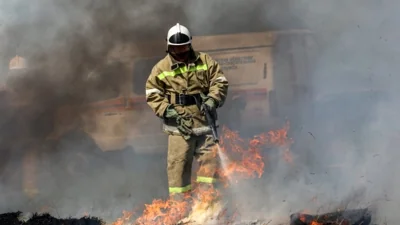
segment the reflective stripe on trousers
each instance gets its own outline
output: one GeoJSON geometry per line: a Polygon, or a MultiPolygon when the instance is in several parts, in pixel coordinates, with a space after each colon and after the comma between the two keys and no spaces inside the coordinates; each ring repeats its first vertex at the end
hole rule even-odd
{"type": "MultiPolygon", "coordinates": [[[[190,191],[191,191],[191,185],[186,185],[188,186],[180,187],[169,187],[169,193],[184,193],[190,191]]],[[[199,183],[203,183],[212,184],[217,182],[218,180],[218,179],[211,177],[198,176],[196,180],[199,183]]]]}
{"type": "Polygon", "coordinates": [[[191,186],[189,183],[189,185],[182,187],[169,187],[169,193],[184,193],[190,191],[191,191],[191,186]]]}
{"type": "Polygon", "coordinates": [[[212,184],[217,182],[218,180],[218,179],[211,177],[198,176],[196,180],[197,182],[201,183],[205,183],[212,184]]]}

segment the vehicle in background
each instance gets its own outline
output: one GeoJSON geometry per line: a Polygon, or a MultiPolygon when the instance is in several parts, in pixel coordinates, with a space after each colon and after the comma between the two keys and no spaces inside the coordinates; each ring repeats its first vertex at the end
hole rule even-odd
{"type": "MultiPolygon", "coordinates": [[[[82,174],[97,174],[108,166],[123,166],[127,172],[132,170],[126,167],[135,167],[135,171],[151,169],[161,165],[159,160],[140,160],[139,157],[160,157],[166,154],[167,135],[162,132],[162,123],[154,114],[148,106],[145,99],[145,81],[156,62],[165,56],[165,42],[161,40],[117,46],[110,54],[108,63],[88,72],[85,82],[82,86],[88,101],[83,104],[77,104],[62,100],[50,103],[33,101],[26,89],[21,96],[18,90],[18,85],[26,86],[26,82],[36,84],[40,82],[24,75],[10,74],[6,77],[6,83],[4,111],[12,115],[17,126],[11,125],[3,128],[14,127],[19,141],[14,138],[7,142],[11,147],[15,141],[24,144],[22,153],[26,159],[24,165],[25,170],[24,186],[32,189],[36,188],[36,177],[33,173],[41,162],[45,165],[51,160],[58,166],[50,170],[59,178],[59,187],[67,187],[71,181],[68,176],[82,177],[82,174]],[[29,134],[19,133],[16,129],[24,130],[28,123],[17,123],[24,117],[33,129],[29,134]],[[45,111],[41,105],[51,106],[45,111]],[[46,148],[42,152],[37,148],[46,148]],[[24,116],[27,112],[31,117],[24,116]]],[[[306,30],[287,30],[262,32],[199,36],[192,37],[194,50],[206,52],[219,62],[230,84],[229,94],[224,107],[219,110],[221,125],[240,132],[242,136],[250,136],[273,129],[281,128],[289,119],[292,126],[309,112],[305,105],[311,105],[313,94],[309,84],[311,78],[316,46],[313,34],[306,30]]],[[[22,57],[17,56],[14,61],[22,57]]]]}
{"type": "MultiPolygon", "coordinates": [[[[193,37],[193,46],[195,50],[206,52],[219,62],[230,83],[229,95],[225,106],[219,110],[220,118],[220,124],[249,136],[283,126],[287,119],[298,121],[306,112],[304,105],[311,104],[312,98],[312,91],[309,84],[312,74],[311,70],[316,51],[316,44],[313,34],[306,30],[290,30],[286,31],[276,31],[200,36],[193,37]]],[[[117,98],[94,102],[90,106],[90,110],[84,116],[84,129],[94,140],[103,151],[115,151],[131,146],[135,153],[146,154],[165,153],[166,137],[161,130],[161,121],[157,119],[145,101],[145,82],[152,68],[158,60],[165,56],[165,43],[161,41],[157,42],[149,41],[133,46],[124,46],[125,52],[116,50],[109,58],[113,61],[125,61],[129,72],[117,98]]]]}

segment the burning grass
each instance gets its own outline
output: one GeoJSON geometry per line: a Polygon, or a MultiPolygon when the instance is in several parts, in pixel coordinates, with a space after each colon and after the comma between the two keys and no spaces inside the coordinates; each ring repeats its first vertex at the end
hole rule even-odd
{"type": "MultiPolygon", "coordinates": [[[[206,190],[196,187],[194,182],[194,190],[181,201],[156,199],[149,204],[145,204],[143,212],[138,216],[135,212],[127,211],[123,211],[123,216],[109,225],[141,225],[210,224],[226,225],[231,224],[252,225],[277,224],[270,221],[260,221],[240,222],[240,214],[235,211],[233,207],[228,204],[223,205],[219,208],[209,208],[208,201],[223,199],[223,189],[216,190],[212,189],[206,190]],[[192,212],[191,216],[187,218],[188,212],[192,212]]],[[[224,127],[220,140],[220,144],[216,154],[222,155],[226,158],[222,169],[218,171],[223,187],[227,188],[233,183],[237,183],[247,179],[261,178],[264,172],[266,160],[264,154],[266,150],[275,149],[277,148],[281,150],[283,159],[292,164],[293,158],[290,151],[290,147],[293,142],[287,135],[289,123],[281,129],[267,132],[256,136],[251,139],[244,139],[240,137],[239,133],[228,129],[224,127]]],[[[371,215],[367,209],[358,209],[356,210],[345,210],[319,215],[313,215],[304,213],[295,213],[290,216],[290,222],[279,224],[283,225],[316,225],[369,225],[371,221],[371,215]]],[[[37,213],[27,220],[22,221],[20,212],[14,213],[0,214],[0,224],[15,225],[84,225],[102,225],[106,223],[97,218],[89,217],[85,217],[78,219],[58,219],[46,214],[38,215],[37,213]]]]}
{"type": "Polygon", "coordinates": [[[229,159],[225,168],[218,171],[219,175],[224,183],[226,188],[229,184],[227,180],[235,177],[235,182],[239,182],[241,180],[252,178],[261,178],[264,172],[265,162],[263,151],[268,148],[279,147],[284,150],[285,157],[291,157],[289,148],[293,142],[287,135],[289,127],[289,122],[283,128],[275,131],[270,131],[256,136],[249,140],[242,139],[238,132],[230,130],[224,126],[221,141],[220,139],[221,152],[229,159]]]}
{"type": "MultiPolygon", "coordinates": [[[[220,141],[219,150],[216,149],[216,154],[223,154],[226,158],[222,169],[218,171],[222,183],[225,188],[230,187],[233,177],[236,184],[242,180],[254,178],[261,178],[264,172],[265,162],[263,151],[274,147],[278,147],[284,150],[287,158],[290,153],[289,148],[293,141],[286,136],[289,128],[288,122],[282,129],[264,133],[247,140],[240,137],[239,133],[224,127],[220,141]]],[[[206,202],[223,197],[221,192],[214,189],[206,190],[201,190],[195,187],[192,194],[181,201],[156,199],[150,204],[146,204],[143,213],[137,218],[135,222],[129,222],[132,218],[133,213],[124,212],[124,216],[113,223],[113,225],[133,224],[138,225],[165,225],[174,224],[188,215],[189,211],[194,212],[198,212],[196,217],[204,217],[204,215],[220,221],[224,224],[232,224],[228,221],[236,220],[237,213],[228,213],[227,208],[223,204],[223,208],[213,209],[214,213],[209,213],[206,202]]]]}

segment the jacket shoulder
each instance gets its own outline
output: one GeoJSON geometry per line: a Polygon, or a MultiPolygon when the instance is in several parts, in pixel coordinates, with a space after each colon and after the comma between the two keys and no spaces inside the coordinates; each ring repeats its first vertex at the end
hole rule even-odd
{"type": "Polygon", "coordinates": [[[165,56],[165,57],[157,62],[153,67],[151,73],[153,75],[158,75],[158,74],[163,72],[164,71],[170,70],[171,65],[170,64],[170,59],[169,61],[168,56],[165,56]]]}
{"type": "Polygon", "coordinates": [[[208,64],[215,63],[217,62],[207,53],[205,52],[198,52],[199,56],[201,60],[208,64]]]}
{"type": "Polygon", "coordinates": [[[211,57],[208,53],[199,51],[198,53],[201,58],[211,58],[211,57]]]}

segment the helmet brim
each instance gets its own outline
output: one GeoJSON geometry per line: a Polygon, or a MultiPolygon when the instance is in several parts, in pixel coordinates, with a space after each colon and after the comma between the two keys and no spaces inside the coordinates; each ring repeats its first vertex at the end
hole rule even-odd
{"type": "Polygon", "coordinates": [[[187,41],[189,42],[181,43],[173,43],[169,42],[167,43],[169,47],[170,46],[181,46],[191,44],[191,41],[187,41]]]}

